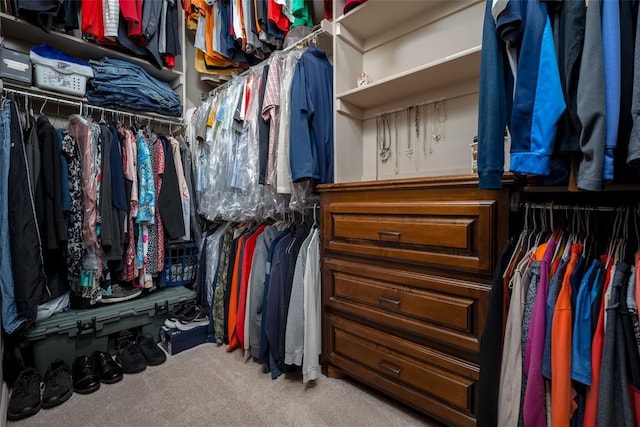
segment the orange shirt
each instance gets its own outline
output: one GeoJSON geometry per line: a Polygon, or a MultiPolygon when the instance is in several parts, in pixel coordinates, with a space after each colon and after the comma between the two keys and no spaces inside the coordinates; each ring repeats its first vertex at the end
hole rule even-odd
{"type": "Polygon", "coordinates": [[[238,306],[239,274],[241,270],[240,260],[244,242],[244,237],[240,237],[238,241],[234,264],[230,293],[228,316],[228,332],[229,344],[226,351],[231,352],[240,346],[240,343],[237,334],[236,329],[238,306]]]}
{"type": "Polygon", "coordinates": [[[554,311],[552,324],[551,347],[551,418],[553,426],[564,427],[569,427],[572,414],[576,409],[574,400],[575,392],[572,393],[571,378],[572,325],[572,319],[571,296],[572,292],[570,280],[574,272],[583,249],[583,244],[572,244],[570,259],[568,263],[554,311]]]}

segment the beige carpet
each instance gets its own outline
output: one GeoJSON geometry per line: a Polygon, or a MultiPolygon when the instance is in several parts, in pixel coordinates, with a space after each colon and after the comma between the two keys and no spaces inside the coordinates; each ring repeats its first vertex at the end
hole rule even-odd
{"type": "Polygon", "coordinates": [[[425,419],[415,412],[347,380],[338,380],[322,377],[311,386],[303,384],[300,378],[282,377],[274,381],[262,371],[261,366],[252,362],[245,363],[239,351],[229,354],[222,347],[206,344],[168,358],[166,364],[148,368],[140,374],[126,375],[121,382],[111,385],[102,385],[100,390],[90,395],[74,394],[69,401],[58,407],[41,411],[32,417],[7,425],[16,427],[41,426],[87,427],[122,426],[190,426],[367,426],[429,426],[425,419]]]}

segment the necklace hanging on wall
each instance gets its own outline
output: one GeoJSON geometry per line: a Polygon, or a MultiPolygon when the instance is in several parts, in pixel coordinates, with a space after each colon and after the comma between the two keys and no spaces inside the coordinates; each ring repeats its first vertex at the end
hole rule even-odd
{"type": "Polygon", "coordinates": [[[414,152],[414,151],[411,145],[411,112],[413,108],[414,107],[409,107],[406,112],[407,124],[406,122],[407,143],[407,147],[405,152],[406,156],[408,159],[412,159],[414,152]]]}
{"type": "Polygon", "coordinates": [[[399,166],[398,159],[399,157],[398,152],[399,154],[398,147],[398,117],[400,113],[401,112],[397,112],[394,114],[395,124],[394,122],[395,128],[395,145],[394,150],[396,154],[395,159],[394,175],[398,175],[399,173],[399,166]]]}
{"type": "Polygon", "coordinates": [[[443,128],[445,120],[446,120],[444,106],[445,100],[441,100],[434,103],[434,114],[432,120],[432,135],[433,139],[437,144],[442,141],[444,136],[443,128]]]}
{"type": "Polygon", "coordinates": [[[382,163],[386,163],[389,159],[391,155],[390,147],[391,143],[391,132],[388,125],[389,125],[387,116],[384,114],[377,117],[376,121],[377,131],[377,135],[378,155],[382,163]],[[387,132],[389,137],[387,140],[387,132]]]}
{"type": "MultiPolygon", "coordinates": [[[[432,138],[429,138],[428,135],[429,124],[432,119],[433,115],[433,104],[429,104],[425,106],[424,122],[423,143],[423,153],[425,158],[426,158],[433,153],[433,149],[431,143],[432,138]]],[[[433,137],[433,132],[431,132],[431,133],[433,137]]]]}

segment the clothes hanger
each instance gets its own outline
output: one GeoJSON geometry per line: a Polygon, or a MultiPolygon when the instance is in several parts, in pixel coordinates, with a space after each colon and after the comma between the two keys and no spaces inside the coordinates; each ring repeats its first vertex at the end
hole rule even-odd
{"type": "Polygon", "coordinates": [[[53,125],[56,129],[63,126],[59,126],[61,118],[60,117],[60,103],[58,100],[57,105],[56,114],[53,120],[53,125]]]}
{"type": "Polygon", "coordinates": [[[511,268],[514,262],[519,262],[519,256],[522,251],[528,252],[528,248],[525,248],[525,243],[530,232],[529,223],[529,217],[531,205],[529,202],[525,203],[524,220],[523,230],[521,232],[516,243],[515,249],[510,258],[506,268],[503,275],[503,280],[507,275],[511,268]]]}
{"type": "Polygon", "coordinates": [[[313,219],[312,228],[318,228],[319,225],[317,221],[317,214],[316,209],[319,209],[319,207],[318,203],[314,203],[313,210],[313,219]]]}
{"type": "Polygon", "coordinates": [[[528,251],[534,248],[535,240],[536,237],[539,231],[537,225],[535,211],[531,216],[533,227],[532,231],[531,232],[528,237],[527,246],[527,251],[528,251]]]}
{"type": "Polygon", "coordinates": [[[40,111],[39,109],[39,114],[40,116],[44,116],[44,109],[48,101],[47,97],[46,99],[45,97],[44,101],[41,106],[40,111]]]}
{"type": "Polygon", "coordinates": [[[622,209],[618,207],[616,216],[614,221],[612,237],[609,243],[607,253],[607,258],[605,266],[605,269],[608,269],[614,261],[614,256],[617,245],[618,237],[620,233],[620,228],[622,213],[622,209]]]}

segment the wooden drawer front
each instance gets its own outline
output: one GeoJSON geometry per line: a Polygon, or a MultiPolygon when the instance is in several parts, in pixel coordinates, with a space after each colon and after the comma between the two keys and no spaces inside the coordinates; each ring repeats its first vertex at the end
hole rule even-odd
{"type": "Polygon", "coordinates": [[[330,314],[327,318],[330,332],[328,362],[353,374],[376,387],[392,392],[395,397],[405,401],[447,422],[456,425],[472,425],[474,421],[475,384],[478,378],[478,367],[436,351],[345,319],[330,314]]]}
{"type": "Polygon", "coordinates": [[[470,321],[473,317],[472,313],[474,301],[466,298],[454,298],[431,292],[422,291],[386,283],[367,278],[363,278],[340,272],[334,274],[334,297],[372,306],[388,311],[451,327],[468,333],[472,333],[470,321]]]}
{"type": "Polygon", "coordinates": [[[324,258],[325,274],[323,279],[325,307],[378,323],[383,327],[438,342],[442,345],[463,350],[475,358],[479,350],[479,335],[483,329],[489,297],[489,286],[443,277],[384,267],[342,259],[324,258]]]}
{"type": "Polygon", "coordinates": [[[329,216],[327,249],[335,251],[414,262],[424,263],[441,267],[489,272],[492,266],[492,243],[494,236],[495,201],[485,200],[457,202],[415,202],[399,203],[385,202],[381,203],[359,202],[354,203],[338,202],[329,204],[329,216]]]}

